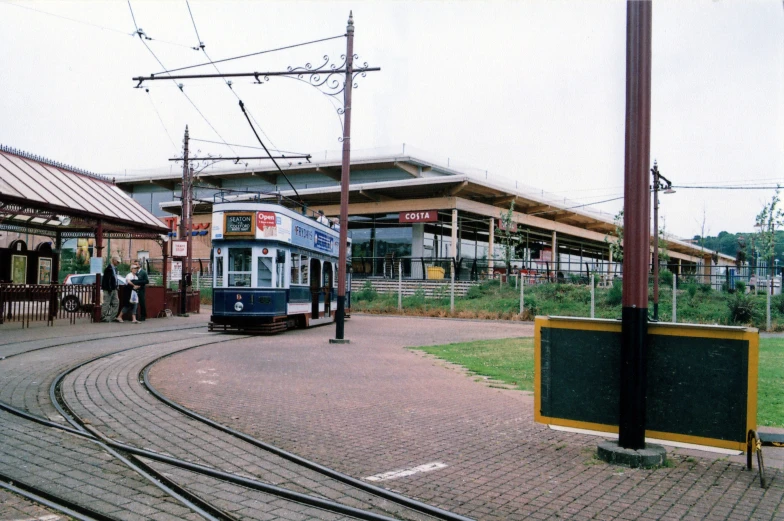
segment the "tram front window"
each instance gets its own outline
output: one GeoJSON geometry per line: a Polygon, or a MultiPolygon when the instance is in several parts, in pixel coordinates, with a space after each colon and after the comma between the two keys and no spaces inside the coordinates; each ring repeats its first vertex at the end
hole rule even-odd
{"type": "Polygon", "coordinates": [[[230,248],[229,251],[228,272],[229,286],[238,287],[247,287],[251,285],[251,280],[252,270],[251,266],[252,258],[252,248],[230,248]]]}
{"type": "Polygon", "coordinates": [[[257,287],[272,287],[272,257],[257,257],[257,287]]]}

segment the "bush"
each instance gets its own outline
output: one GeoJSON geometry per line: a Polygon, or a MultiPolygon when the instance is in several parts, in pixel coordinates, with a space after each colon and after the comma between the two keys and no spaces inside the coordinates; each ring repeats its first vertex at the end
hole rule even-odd
{"type": "Polygon", "coordinates": [[[670,270],[665,270],[660,272],[659,281],[660,279],[660,285],[664,286],[673,287],[673,274],[670,270]]]}
{"type": "Polygon", "coordinates": [[[777,310],[780,314],[784,315],[784,295],[776,295],[771,298],[771,309],[777,310]]]}
{"type": "Polygon", "coordinates": [[[731,323],[750,324],[755,320],[755,312],[754,303],[751,297],[745,295],[740,293],[735,293],[727,302],[729,309],[729,318],[731,323]]]}
{"type": "Polygon", "coordinates": [[[698,287],[699,291],[703,293],[704,294],[710,293],[712,291],[712,287],[711,284],[699,284],[698,287]]]}
{"type": "Polygon", "coordinates": [[[468,293],[467,291],[466,297],[469,299],[477,299],[482,297],[483,295],[483,291],[481,286],[476,285],[469,288],[468,293]]]}
{"type": "Polygon", "coordinates": [[[689,282],[686,286],[685,288],[690,298],[694,298],[696,294],[698,289],[696,284],[692,282],[689,282]]]}
{"type": "Polygon", "coordinates": [[[614,279],[613,282],[612,287],[609,288],[606,299],[607,304],[611,306],[616,306],[621,304],[622,302],[623,291],[622,286],[622,280],[618,279],[614,279]]]}
{"type": "Polygon", "coordinates": [[[361,290],[357,292],[355,297],[358,301],[363,300],[371,302],[378,297],[378,293],[372,285],[371,281],[366,281],[361,290]]]}
{"type": "Polygon", "coordinates": [[[746,283],[743,281],[739,280],[735,281],[735,291],[742,294],[745,294],[746,288],[746,283]]]}

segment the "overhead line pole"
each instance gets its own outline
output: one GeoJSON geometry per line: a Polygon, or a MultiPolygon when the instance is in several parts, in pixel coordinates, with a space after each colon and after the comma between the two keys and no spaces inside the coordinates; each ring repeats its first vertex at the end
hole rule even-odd
{"type": "Polygon", "coordinates": [[[335,339],[329,339],[333,343],[348,343],[344,336],[347,267],[348,211],[350,175],[350,139],[351,117],[351,104],[353,85],[353,43],[354,33],[353,12],[350,13],[347,26],[347,44],[344,95],[344,118],[341,181],[339,248],[338,293],[337,309],[335,318],[336,326],[336,332],[335,339]]]}
{"type": "MultiPolygon", "coordinates": [[[[190,173],[188,153],[189,139],[189,133],[187,125],[186,126],[184,137],[183,160],[182,193],[182,213],[180,223],[180,240],[185,239],[188,243],[188,256],[190,256],[190,251],[191,245],[188,218],[190,211],[190,191],[189,184],[190,173]]],[[[187,294],[185,275],[187,272],[183,268],[180,283],[180,315],[186,315],[187,310],[186,303],[186,292],[187,294]]],[[[186,266],[190,263],[186,261],[186,266]]]]}

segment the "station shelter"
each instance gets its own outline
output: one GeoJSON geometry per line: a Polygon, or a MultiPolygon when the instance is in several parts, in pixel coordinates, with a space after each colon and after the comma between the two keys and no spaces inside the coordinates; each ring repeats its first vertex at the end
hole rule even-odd
{"type": "MultiPolygon", "coordinates": [[[[84,251],[80,251],[82,265],[90,265],[90,257],[99,259],[120,253],[127,263],[134,256],[121,252],[119,246],[128,240],[141,240],[158,245],[162,252],[167,231],[165,224],[107,178],[12,148],[0,145],[0,324],[10,319],[25,322],[44,319],[50,322],[59,317],[74,319],[79,316],[100,317],[100,289],[97,284],[64,286],[61,282],[63,266],[61,254],[64,241],[71,239],[84,242],[84,251]],[[78,299],[79,306],[68,311],[60,304],[69,296],[78,299]]],[[[166,306],[163,289],[158,300],[151,288],[147,291],[148,315],[154,316],[155,310],[166,306]]],[[[93,263],[93,273],[102,272],[104,262],[93,263]]]]}

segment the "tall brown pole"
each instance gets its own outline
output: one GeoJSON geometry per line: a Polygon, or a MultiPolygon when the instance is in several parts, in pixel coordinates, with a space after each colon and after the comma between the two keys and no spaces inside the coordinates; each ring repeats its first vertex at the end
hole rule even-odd
{"type": "MultiPolygon", "coordinates": [[[[184,161],[183,168],[182,184],[181,205],[180,238],[187,240],[188,227],[187,223],[189,211],[189,192],[188,183],[190,169],[189,168],[188,154],[189,136],[189,131],[187,125],[186,126],[184,137],[184,152],[183,157],[184,161]]],[[[181,270],[183,271],[180,282],[180,315],[184,315],[187,313],[186,300],[186,291],[185,270],[181,270]]]]}
{"type": "Polygon", "coordinates": [[[353,43],[354,33],[353,12],[350,12],[347,27],[346,73],[344,91],[344,117],[343,138],[341,184],[339,246],[338,293],[336,316],[336,341],[344,341],[344,332],[346,289],[346,276],[348,225],[348,212],[350,173],[350,139],[351,117],[351,104],[353,85],[353,43]]]}
{"type": "Polygon", "coordinates": [[[636,450],[645,448],[646,368],[647,334],[647,307],[650,240],[650,206],[649,183],[651,72],[652,4],[650,0],[628,0],[627,5],[626,99],[625,161],[624,184],[624,237],[620,408],[619,429],[619,445],[624,448],[636,450]]]}
{"type": "Polygon", "coordinates": [[[653,223],[653,232],[654,236],[653,241],[653,320],[658,322],[659,288],[659,273],[660,269],[659,262],[659,244],[658,217],[659,201],[658,197],[660,178],[657,164],[654,160],[654,166],[651,171],[653,174],[653,194],[654,192],[653,205],[654,214],[653,223]]]}

